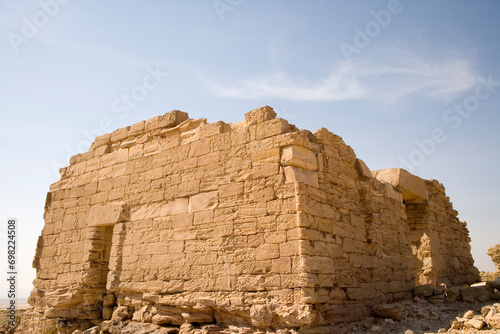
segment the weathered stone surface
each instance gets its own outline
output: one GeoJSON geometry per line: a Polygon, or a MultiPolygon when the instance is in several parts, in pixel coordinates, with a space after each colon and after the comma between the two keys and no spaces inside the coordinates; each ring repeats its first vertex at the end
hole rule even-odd
{"type": "MultiPolygon", "coordinates": [[[[30,299],[32,307],[28,327],[40,334],[54,333],[59,318],[72,324],[71,330],[87,328],[90,322],[109,332],[165,333],[179,330],[163,326],[182,326],[180,332],[191,333],[194,326],[239,325],[254,333],[276,327],[285,330],[324,331],[340,322],[360,320],[370,315],[373,305],[411,298],[415,285],[449,283],[458,285],[474,283],[478,277],[469,249],[469,238],[465,223],[460,222],[441,184],[434,180],[424,180],[399,169],[371,172],[342,139],[323,128],[315,132],[300,130],[280,117],[268,106],[246,112],[244,121],[228,124],[221,122],[208,124],[206,119],[191,120],[186,113],[176,111],[140,122],[99,137],[87,152],[73,157],[58,182],[51,186],[45,209],[45,222],[33,262],[38,273],[30,299]]],[[[378,306],[378,313],[396,319],[401,317],[398,306],[378,306]]],[[[438,293],[432,300],[443,300],[443,293],[438,293]]]]}

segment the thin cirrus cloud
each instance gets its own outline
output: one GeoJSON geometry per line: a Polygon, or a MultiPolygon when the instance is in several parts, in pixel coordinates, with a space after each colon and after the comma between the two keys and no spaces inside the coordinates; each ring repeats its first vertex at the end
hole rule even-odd
{"type": "Polygon", "coordinates": [[[442,100],[448,102],[476,84],[478,75],[473,69],[473,61],[466,59],[455,59],[438,62],[423,61],[412,57],[405,57],[399,60],[389,59],[381,63],[359,62],[344,62],[334,71],[325,78],[316,82],[277,71],[266,73],[230,83],[224,83],[218,82],[199,72],[197,74],[198,78],[207,85],[210,90],[215,96],[238,99],[277,98],[307,101],[340,101],[366,99],[375,99],[390,103],[396,102],[411,95],[422,97],[442,100]]]}

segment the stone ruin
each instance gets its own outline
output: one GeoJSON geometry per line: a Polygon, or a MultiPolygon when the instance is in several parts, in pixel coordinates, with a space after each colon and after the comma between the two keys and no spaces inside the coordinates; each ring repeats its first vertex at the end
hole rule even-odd
{"type": "Polygon", "coordinates": [[[488,249],[487,253],[491,258],[497,270],[492,272],[485,272],[481,271],[480,273],[482,281],[489,281],[500,280],[500,244],[496,244],[488,249]]]}
{"type": "Polygon", "coordinates": [[[500,272],[500,244],[496,244],[488,249],[487,254],[488,255],[490,256],[493,262],[497,269],[497,272],[500,272]]]}
{"type": "Polygon", "coordinates": [[[244,121],[228,124],[223,122],[207,123],[206,119],[190,119],[185,112],[173,111],[96,138],[88,152],[73,156],[68,167],[61,169],[61,179],[50,187],[45,204],[45,224],[39,239],[33,265],[37,272],[29,302],[32,307],[26,322],[31,333],[68,333],[99,324],[109,327],[130,320],[164,326],[179,326],[187,323],[250,326],[257,330],[285,328],[300,330],[360,319],[369,315],[374,305],[411,298],[416,285],[445,283],[451,286],[480,282],[479,272],[473,265],[466,223],[459,220],[442,184],[435,180],[424,180],[402,169],[371,170],[340,137],[323,128],[313,132],[299,129],[277,116],[271,107],[262,107],[246,113],[244,121]]]}

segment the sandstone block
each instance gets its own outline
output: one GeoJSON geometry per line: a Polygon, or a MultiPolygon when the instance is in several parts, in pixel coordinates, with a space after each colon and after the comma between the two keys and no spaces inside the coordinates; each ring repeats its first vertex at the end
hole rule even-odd
{"type": "Polygon", "coordinates": [[[245,119],[247,127],[248,126],[253,125],[270,120],[276,118],[276,114],[272,108],[268,106],[264,106],[266,107],[261,107],[253,110],[245,114],[245,119]]]}
{"type": "Polygon", "coordinates": [[[91,206],[89,211],[85,219],[87,226],[104,226],[113,225],[120,222],[127,221],[130,217],[129,207],[126,203],[122,202],[118,202],[116,203],[112,203],[99,205],[95,205],[91,206]]]}
{"type": "Polygon", "coordinates": [[[188,212],[189,200],[188,198],[177,198],[176,200],[170,201],[165,204],[161,205],[160,213],[162,217],[167,216],[171,216],[186,213],[188,212]]]}
{"type": "Polygon", "coordinates": [[[106,294],[103,299],[103,306],[114,306],[116,302],[116,298],[115,294],[106,294]]]}
{"type": "Polygon", "coordinates": [[[133,307],[129,306],[118,306],[114,311],[112,315],[111,320],[118,321],[120,321],[132,318],[134,310],[133,307]]]}
{"type": "Polygon", "coordinates": [[[50,307],[67,307],[81,303],[83,300],[83,295],[77,290],[73,290],[73,292],[71,288],[61,288],[63,289],[52,290],[45,294],[45,304],[50,307]]]}
{"type": "Polygon", "coordinates": [[[387,169],[375,171],[372,173],[378,180],[389,183],[396,187],[402,195],[406,203],[417,203],[428,199],[428,191],[424,180],[400,168],[394,168],[392,169],[387,169]]]}
{"type": "Polygon", "coordinates": [[[364,161],[360,159],[356,159],[355,167],[360,177],[368,178],[372,178],[373,176],[370,170],[364,161]]]}
{"type": "Polygon", "coordinates": [[[467,288],[463,288],[461,291],[461,295],[463,300],[469,302],[472,300],[473,303],[475,299],[476,301],[485,302],[491,299],[492,292],[491,291],[491,286],[483,285],[481,286],[476,286],[467,288]]]}
{"type": "Polygon", "coordinates": [[[403,198],[401,193],[395,190],[394,186],[393,185],[389,183],[385,183],[385,193],[387,197],[395,200],[400,203],[403,203],[403,198]]]}
{"type": "Polygon", "coordinates": [[[284,170],[287,183],[302,182],[305,184],[318,188],[319,188],[318,173],[316,172],[308,171],[298,168],[290,166],[286,166],[284,170]]]}
{"type": "Polygon", "coordinates": [[[292,166],[301,168],[307,170],[315,171],[317,168],[317,161],[315,153],[305,148],[298,146],[287,146],[282,149],[281,158],[281,164],[285,166],[292,166]]]}
{"type": "Polygon", "coordinates": [[[196,212],[206,210],[211,210],[217,208],[218,204],[218,191],[213,191],[211,192],[206,192],[197,194],[192,196],[189,200],[189,205],[188,212],[196,212]]]}
{"type": "Polygon", "coordinates": [[[140,133],[144,132],[145,126],[145,121],[141,121],[141,122],[136,123],[131,126],[129,130],[129,135],[136,135],[140,133]]]}
{"type": "Polygon", "coordinates": [[[108,306],[104,306],[102,310],[102,318],[105,320],[110,320],[112,318],[113,310],[114,312],[113,307],[108,306]]]}
{"type": "Polygon", "coordinates": [[[185,121],[189,119],[189,117],[187,113],[179,110],[174,110],[170,112],[169,112],[164,115],[159,117],[158,121],[160,129],[161,128],[167,128],[174,127],[185,121]]]}
{"type": "Polygon", "coordinates": [[[481,282],[477,283],[471,284],[471,287],[482,287],[490,293],[493,293],[495,288],[493,282],[481,282]]]}

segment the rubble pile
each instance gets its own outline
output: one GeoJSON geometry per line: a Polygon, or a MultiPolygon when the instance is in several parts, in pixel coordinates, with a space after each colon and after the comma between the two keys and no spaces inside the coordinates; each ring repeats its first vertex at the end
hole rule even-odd
{"type": "Polygon", "coordinates": [[[479,302],[484,303],[493,300],[500,300],[500,278],[499,280],[476,283],[468,287],[451,287],[447,288],[444,284],[439,285],[435,288],[433,284],[420,285],[415,288],[415,301],[419,302],[424,300],[436,304],[438,303],[462,301],[469,303],[479,302]]]}
{"type": "Polygon", "coordinates": [[[457,317],[457,320],[453,322],[451,327],[448,332],[453,332],[453,330],[467,328],[472,328],[478,330],[485,329],[488,327],[492,329],[500,329],[500,303],[495,303],[495,304],[482,307],[481,314],[476,315],[474,311],[470,310],[465,313],[462,317],[457,317]]]}

